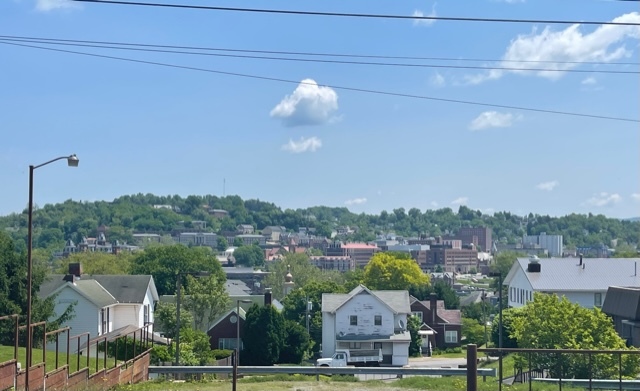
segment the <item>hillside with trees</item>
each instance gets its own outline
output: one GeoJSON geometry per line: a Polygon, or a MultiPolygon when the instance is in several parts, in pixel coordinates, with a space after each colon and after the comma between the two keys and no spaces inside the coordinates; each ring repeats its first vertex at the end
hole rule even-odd
{"type": "MultiPolygon", "coordinates": [[[[354,214],[344,207],[315,206],[304,209],[283,209],[272,203],[254,199],[244,200],[237,196],[218,197],[213,195],[180,197],[138,194],[122,196],[112,201],[81,202],[69,200],[58,204],[36,207],[34,215],[34,248],[52,250],[63,248],[65,240],[70,239],[77,243],[84,237],[95,237],[99,226],[108,226],[108,240],[133,243],[133,233],[154,233],[165,235],[193,229],[193,221],[204,221],[208,232],[233,231],[238,224],[250,224],[259,230],[267,226],[284,226],[288,230],[297,232],[300,227],[314,228],[317,235],[328,237],[338,227],[349,226],[355,232],[342,239],[349,241],[366,241],[374,239],[376,234],[390,232],[405,236],[437,236],[455,232],[461,227],[487,226],[492,228],[494,238],[504,243],[514,243],[525,234],[563,234],[566,247],[609,245],[612,239],[618,239],[618,244],[624,249],[634,248],[640,241],[640,222],[608,218],[602,215],[571,214],[563,217],[536,215],[518,216],[509,212],[496,212],[492,216],[461,205],[457,211],[447,208],[422,211],[416,208],[409,209],[399,208],[377,214],[354,214]],[[227,210],[228,216],[215,218],[213,210],[227,210]]],[[[27,225],[27,213],[23,212],[0,217],[0,228],[11,236],[18,249],[26,249],[27,225]]]]}

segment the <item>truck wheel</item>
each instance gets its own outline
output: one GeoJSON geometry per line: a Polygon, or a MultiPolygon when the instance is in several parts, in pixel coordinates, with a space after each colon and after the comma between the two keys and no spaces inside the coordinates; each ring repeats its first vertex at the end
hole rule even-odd
{"type": "Polygon", "coordinates": [[[329,367],[329,365],[325,364],[319,366],[323,367],[329,367]]]}

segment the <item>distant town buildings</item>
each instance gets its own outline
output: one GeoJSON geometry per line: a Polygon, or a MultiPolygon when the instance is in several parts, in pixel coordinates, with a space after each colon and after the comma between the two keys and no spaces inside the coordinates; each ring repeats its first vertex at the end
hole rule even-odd
{"type": "Polygon", "coordinates": [[[311,264],[323,270],[333,270],[343,272],[355,270],[356,266],[355,260],[350,256],[311,256],[310,259],[311,264]]]}
{"type": "Polygon", "coordinates": [[[484,251],[491,251],[493,242],[491,228],[487,227],[461,227],[455,235],[445,237],[444,240],[456,239],[461,241],[463,246],[473,244],[475,248],[484,251]]]}
{"type": "Polygon", "coordinates": [[[205,246],[213,248],[217,248],[217,236],[215,233],[199,232],[186,232],[178,234],[178,243],[183,244],[189,246],[205,246]]]}
{"type": "Polygon", "coordinates": [[[549,256],[556,257],[561,257],[563,253],[563,235],[547,235],[544,231],[538,235],[525,235],[522,241],[523,247],[532,246],[538,246],[543,249],[547,250],[549,256]]]}

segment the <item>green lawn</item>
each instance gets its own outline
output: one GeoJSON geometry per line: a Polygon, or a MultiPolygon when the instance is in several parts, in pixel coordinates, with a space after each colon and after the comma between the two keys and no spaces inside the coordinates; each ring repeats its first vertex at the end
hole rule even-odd
{"type": "MultiPolygon", "coordinates": [[[[70,373],[72,373],[87,366],[87,360],[86,356],[80,356],[80,364],[78,368],[78,355],[72,354],[69,357],[70,373]]],[[[8,361],[14,358],[14,346],[0,346],[0,362],[8,361]]],[[[55,351],[48,351],[46,353],[46,371],[49,372],[56,368],[56,362],[55,351]]],[[[32,363],[35,365],[43,362],[43,353],[42,349],[33,349],[32,363]]],[[[22,363],[24,369],[24,365],[26,358],[26,349],[21,346],[18,350],[18,361],[22,363]]],[[[59,353],[58,358],[58,367],[66,366],[67,355],[64,353],[59,353]]],[[[96,358],[89,358],[89,368],[91,373],[94,373],[96,369],[96,358]]],[[[113,368],[115,363],[113,358],[107,358],[107,368],[113,368]]],[[[104,360],[102,358],[98,360],[98,368],[99,370],[104,368],[104,360]]]]}

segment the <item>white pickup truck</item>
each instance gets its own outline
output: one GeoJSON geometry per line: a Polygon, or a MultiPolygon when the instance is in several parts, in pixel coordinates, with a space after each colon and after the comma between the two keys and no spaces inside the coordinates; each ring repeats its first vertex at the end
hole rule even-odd
{"type": "Polygon", "coordinates": [[[381,349],[377,349],[373,350],[337,350],[331,358],[324,358],[318,359],[316,364],[317,366],[332,367],[345,367],[349,365],[358,366],[379,366],[383,359],[381,349]]]}

